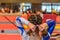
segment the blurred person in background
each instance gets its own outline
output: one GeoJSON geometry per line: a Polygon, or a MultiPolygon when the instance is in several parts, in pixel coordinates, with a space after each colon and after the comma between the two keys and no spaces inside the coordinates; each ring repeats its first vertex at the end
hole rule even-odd
{"type": "Polygon", "coordinates": [[[57,11],[53,9],[52,12],[52,14],[57,14],[57,11]]]}
{"type": "Polygon", "coordinates": [[[4,7],[5,14],[6,13],[10,13],[10,8],[6,7],[4,7]]]}
{"type": "Polygon", "coordinates": [[[10,13],[13,13],[13,9],[10,9],[10,13]]]}
{"type": "Polygon", "coordinates": [[[2,11],[2,7],[0,7],[0,14],[4,13],[2,11]]]}
{"type": "Polygon", "coordinates": [[[0,10],[4,13],[5,13],[4,8],[3,8],[0,10]]]}
{"type": "Polygon", "coordinates": [[[46,11],[46,9],[41,12],[44,14],[48,13],[46,11]]]}

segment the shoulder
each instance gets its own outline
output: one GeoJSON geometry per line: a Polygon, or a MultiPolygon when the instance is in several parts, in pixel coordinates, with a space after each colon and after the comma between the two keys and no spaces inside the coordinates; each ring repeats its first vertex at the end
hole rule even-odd
{"type": "Polygon", "coordinates": [[[16,17],[16,19],[20,19],[21,20],[25,18],[21,17],[16,17]]]}

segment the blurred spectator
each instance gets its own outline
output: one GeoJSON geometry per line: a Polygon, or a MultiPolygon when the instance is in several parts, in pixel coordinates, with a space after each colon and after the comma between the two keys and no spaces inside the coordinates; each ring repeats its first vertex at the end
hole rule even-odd
{"type": "Polygon", "coordinates": [[[13,13],[19,12],[19,8],[18,5],[15,5],[13,8],[13,13]]]}
{"type": "Polygon", "coordinates": [[[13,13],[13,11],[14,10],[10,9],[10,13],[13,13]]]}
{"type": "Polygon", "coordinates": [[[1,9],[0,12],[1,13],[3,13],[1,9]]]}
{"type": "Polygon", "coordinates": [[[44,14],[46,14],[46,9],[43,11],[41,12],[44,14]]]}
{"type": "Polygon", "coordinates": [[[53,10],[52,9],[52,14],[57,14],[57,11],[53,10]]]}
{"type": "Polygon", "coordinates": [[[4,8],[3,8],[0,10],[4,13],[5,13],[4,8]]]}
{"type": "Polygon", "coordinates": [[[5,14],[6,13],[10,13],[10,8],[6,7],[4,7],[5,14]]]}

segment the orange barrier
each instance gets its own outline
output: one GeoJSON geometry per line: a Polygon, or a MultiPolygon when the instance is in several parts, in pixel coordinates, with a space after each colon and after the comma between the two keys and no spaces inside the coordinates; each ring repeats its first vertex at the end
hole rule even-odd
{"type": "Polygon", "coordinates": [[[18,34],[0,34],[0,40],[22,40],[21,36],[18,34]]]}
{"type": "Polygon", "coordinates": [[[17,30],[18,28],[12,24],[0,24],[0,30],[4,29],[5,31],[5,29],[12,30],[17,30]]]}
{"type": "Polygon", "coordinates": [[[10,21],[14,22],[16,20],[16,16],[0,16],[0,21],[9,21],[4,17],[7,17],[10,21]]]}
{"type": "Polygon", "coordinates": [[[9,22],[5,17],[6,17],[11,21],[10,23],[12,24],[10,24],[6,23],[7,24],[2,24],[0,23],[0,29],[6,29],[13,30],[17,30],[17,27],[15,26],[11,23],[12,22],[15,22],[16,18],[16,16],[0,16],[0,22],[9,22]]]}
{"type": "Polygon", "coordinates": [[[56,18],[56,22],[60,22],[60,16],[57,16],[56,18]]]}

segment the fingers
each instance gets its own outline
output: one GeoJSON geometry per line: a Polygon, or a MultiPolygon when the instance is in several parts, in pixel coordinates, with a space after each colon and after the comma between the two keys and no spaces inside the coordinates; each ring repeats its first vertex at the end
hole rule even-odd
{"type": "Polygon", "coordinates": [[[28,24],[29,28],[33,30],[35,27],[36,26],[31,23],[28,24]]]}
{"type": "Polygon", "coordinates": [[[45,29],[46,29],[47,24],[45,23],[44,23],[39,26],[39,30],[42,31],[45,29]]]}

